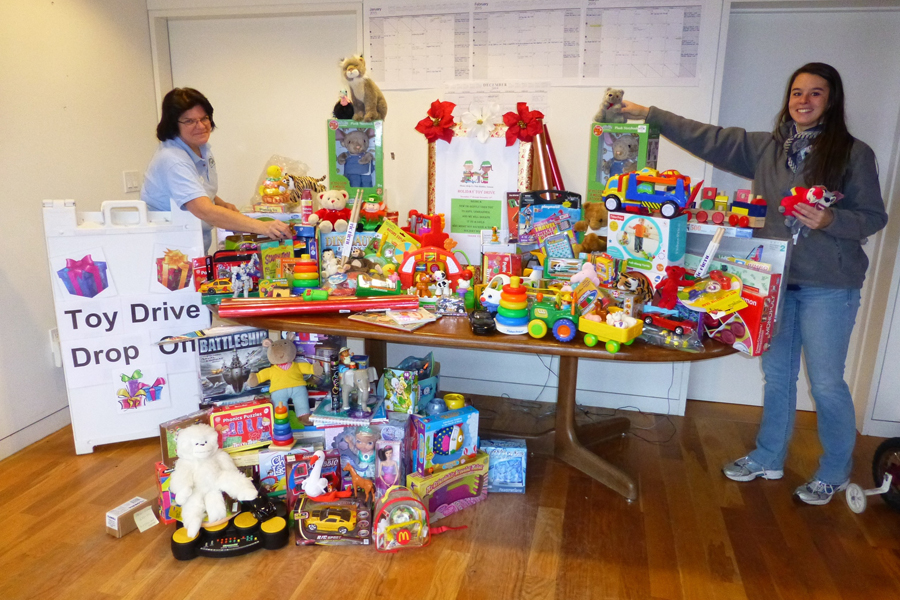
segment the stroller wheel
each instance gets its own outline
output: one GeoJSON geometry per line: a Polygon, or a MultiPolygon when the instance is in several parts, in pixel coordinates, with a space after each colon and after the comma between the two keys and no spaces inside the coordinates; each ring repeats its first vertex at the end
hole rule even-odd
{"type": "Polygon", "coordinates": [[[878,447],[873,458],[873,477],[876,485],[881,485],[887,472],[893,476],[891,488],[882,496],[885,502],[894,509],[900,511],[900,438],[889,438],[878,447]]]}

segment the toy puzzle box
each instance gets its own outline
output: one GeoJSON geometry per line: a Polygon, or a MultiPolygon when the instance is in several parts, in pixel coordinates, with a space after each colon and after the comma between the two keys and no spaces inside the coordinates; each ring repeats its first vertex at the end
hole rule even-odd
{"type": "Polygon", "coordinates": [[[659,133],[657,129],[646,124],[630,123],[605,124],[601,123],[592,123],[591,130],[588,169],[588,176],[586,202],[602,202],[604,189],[610,176],[639,170],[645,167],[656,168],[659,143],[659,133]]]}

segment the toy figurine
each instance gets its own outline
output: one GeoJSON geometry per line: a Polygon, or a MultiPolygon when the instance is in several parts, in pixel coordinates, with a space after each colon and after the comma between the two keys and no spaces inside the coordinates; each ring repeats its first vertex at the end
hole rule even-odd
{"type": "Polygon", "coordinates": [[[435,270],[431,276],[435,284],[436,292],[435,290],[435,295],[439,297],[447,297],[451,294],[450,281],[448,280],[445,272],[441,270],[435,270]]]}
{"type": "Polygon", "coordinates": [[[368,411],[369,390],[370,384],[378,379],[377,373],[374,367],[369,367],[365,369],[349,368],[342,373],[341,378],[342,387],[341,391],[342,397],[342,410],[346,411],[350,410],[350,399],[351,393],[355,390],[357,393],[357,405],[362,414],[368,411]]]}
{"type": "Polygon", "coordinates": [[[375,455],[374,449],[377,436],[373,430],[367,426],[363,426],[358,429],[355,435],[355,445],[357,456],[357,470],[359,474],[365,477],[374,477],[375,455]]]}
{"type": "Polygon", "coordinates": [[[253,387],[270,380],[270,390],[271,398],[276,407],[287,406],[288,400],[293,401],[295,415],[307,424],[310,410],[306,381],[315,373],[312,365],[306,362],[293,362],[298,352],[293,342],[294,334],[289,333],[287,338],[274,341],[267,339],[263,340],[262,346],[267,349],[267,357],[272,366],[251,374],[248,383],[253,387]]]}
{"type": "Polygon", "coordinates": [[[429,275],[422,273],[417,275],[415,287],[416,295],[420,298],[426,298],[430,296],[429,284],[431,283],[432,279],[429,275]]]}
{"type": "Polygon", "coordinates": [[[311,498],[321,496],[328,492],[329,484],[328,480],[322,476],[322,469],[325,459],[325,454],[321,451],[316,451],[312,460],[310,461],[312,465],[312,469],[306,479],[302,482],[301,487],[306,495],[311,498]]]}
{"type": "Polygon", "coordinates": [[[343,470],[349,472],[352,482],[351,486],[353,495],[356,498],[360,492],[364,493],[366,500],[370,502],[374,500],[375,488],[373,481],[362,476],[354,469],[353,465],[348,463],[349,464],[344,465],[343,470]]]}
{"type": "Polygon", "coordinates": [[[359,220],[364,231],[373,231],[378,229],[382,224],[386,216],[386,205],[383,201],[379,200],[377,196],[370,195],[360,208],[360,215],[359,220]]]}
{"type": "Polygon", "coordinates": [[[231,268],[232,274],[231,283],[233,291],[233,297],[237,298],[242,291],[243,293],[243,297],[247,298],[252,287],[252,280],[246,268],[246,264],[241,266],[232,266],[231,268]]]}
{"type": "Polygon", "coordinates": [[[400,475],[398,462],[394,459],[394,447],[386,444],[383,448],[379,448],[377,452],[378,462],[378,467],[377,482],[379,488],[386,489],[398,483],[400,475]]]}

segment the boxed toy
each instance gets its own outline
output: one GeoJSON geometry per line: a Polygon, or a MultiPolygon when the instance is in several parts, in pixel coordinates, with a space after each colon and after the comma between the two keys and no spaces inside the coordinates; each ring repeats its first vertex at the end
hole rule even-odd
{"type": "Polygon", "coordinates": [[[312,446],[301,445],[293,447],[287,450],[264,448],[258,450],[257,457],[257,469],[259,482],[262,489],[268,496],[273,497],[285,496],[287,487],[287,463],[286,456],[291,455],[300,455],[309,454],[314,451],[312,446]]]}
{"type": "Polygon", "coordinates": [[[113,537],[120,538],[139,527],[136,518],[137,514],[145,509],[154,512],[158,506],[158,496],[156,488],[152,488],[107,512],[105,517],[107,533],[113,537]]]}
{"type": "MultiPolygon", "coordinates": [[[[295,507],[300,498],[305,497],[301,485],[306,478],[316,471],[311,464],[314,453],[300,455],[291,454],[285,455],[286,483],[286,498],[289,509],[295,507]]],[[[320,469],[318,476],[326,478],[332,491],[338,491],[342,490],[341,467],[340,455],[334,451],[327,451],[321,467],[316,465],[315,469],[320,469]]]]}
{"type": "Polygon", "coordinates": [[[200,380],[204,402],[212,402],[240,396],[248,392],[246,385],[250,373],[271,366],[261,343],[269,336],[267,330],[243,326],[216,327],[202,331],[195,340],[200,360],[200,380]]]}
{"type": "Polygon", "coordinates": [[[607,252],[613,259],[627,259],[627,270],[642,272],[654,286],[665,277],[665,268],[669,266],[682,266],[684,261],[687,226],[687,217],[683,215],[670,219],[620,212],[611,212],[608,216],[608,243],[607,252]]]}
{"type": "Polygon", "coordinates": [[[351,199],[355,198],[358,188],[362,188],[364,198],[370,195],[383,196],[383,121],[365,122],[349,120],[328,119],[329,179],[331,189],[345,190],[351,199]]]}
{"type": "Polygon", "coordinates": [[[175,504],[174,497],[169,490],[169,483],[174,467],[170,467],[161,462],[156,462],[156,468],[159,517],[162,522],[166,524],[170,524],[180,520],[181,516],[181,507],[175,504]]]}
{"type": "Polygon", "coordinates": [[[575,224],[581,217],[581,195],[562,191],[551,193],[547,191],[522,192],[520,199],[518,242],[521,245],[540,244],[549,236],[560,233],[566,233],[571,236],[572,242],[576,241],[573,229],[575,224]]]}
{"type": "Polygon", "coordinates": [[[592,123],[591,130],[588,169],[588,177],[586,202],[603,202],[603,192],[610,176],[639,170],[645,167],[656,168],[659,143],[659,133],[656,128],[646,124],[631,123],[611,124],[592,123]]]}
{"type": "Polygon", "coordinates": [[[488,489],[489,457],[486,453],[478,452],[471,461],[445,471],[441,471],[428,475],[413,472],[407,476],[407,485],[422,501],[428,511],[431,523],[480,502],[487,497],[488,489]]]}
{"type": "Polygon", "coordinates": [[[330,502],[317,502],[304,496],[300,500],[294,512],[296,527],[296,545],[369,545],[371,537],[371,514],[372,506],[361,493],[357,498],[338,499],[330,502]]]}
{"type": "Polygon", "coordinates": [[[177,459],[176,438],[178,431],[191,425],[203,423],[209,423],[210,416],[212,412],[212,408],[206,408],[172,420],[159,424],[162,462],[168,466],[173,467],[176,459],[177,459]]]}
{"type": "Polygon", "coordinates": [[[219,446],[227,452],[232,452],[267,445],[272,442],[273,415],[273,407],[270,401],[262,399],[255,399],[245,402],[215,407],[210,416],[210,424],[219,434],[219,446]]]}
{"type": "Polygon", "coordinates": [[[478,410],[471,406],[464,407],[431,416],[412,415],[409,420],[407,439],[409,448],[408,453],[408,473],[429,474],[433,472],[446,470],[475,459],[478,448],[478,410]]]}
{"type": "Polygon", "coordinates": [[[490,457],[489,465],[488,492],[493,493],[500,492],[525,493],[527,458],[527,449],[525,440],[519,439],[499,439],[497,440],[481,440],[480,450],[490,457]]]}

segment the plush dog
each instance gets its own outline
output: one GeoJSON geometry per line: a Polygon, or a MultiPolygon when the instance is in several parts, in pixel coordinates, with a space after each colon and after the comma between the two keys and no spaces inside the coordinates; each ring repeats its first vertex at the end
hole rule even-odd
{"type": "Polygon", "coordinates": [[[327,234],[333,231],[342,232],[346,231],[351,214],[351,210],[346,207],[349,197],[346,191],[338,190],[331,190],[317,194],[321,208],[308,218],[308,224],[312,226],[318,225],[320,231],[327,234]]]}
{"type": "Polygon", "coordinates": [[[182,507],[182,521],[190,538],[197,535],[206,515],[208,522],[221,521],[227,517],[227,511],[222,492],[239,501],[251,501],[259,495],[251,481],[239,471],[229,455],[218,447],[218,432],[207,424],[196,424],[179,431],[176,440],[178,457],[169,484],[169,490],[174,495],[176,503],[182,507]]]}
{"type": "Polygon", "coordinates": [[[598,111],[594,117],[594,122],[603,123],[625,123],[627,119],[622,113],[622,101],[624,94],[624,90],[620,89],[607,88],[604,94],[598,111]]]}
{"type": "Polygon", "coordinates": [[[359,55],[342,59],[340,64],[342,77],[346,80],[350,90],[351,100],[354,109],[353,120],[368,122],[385,119],[387,112],[387,103],[380,89],[366,74],[366,65],[363,57],[359,55]]]}
{"type": "Polygon", "coordinates": [[[600,235],[600,230],[606,225],[608,217],[608,212],[605,206],[602,202],[586,202],[584,205],[584,218],[574,224],[574,231],[586,233],[581,244],[573,244],[573,251],[577,254],[582,252],[589,253],[606,251],[607,245],[607,241],[605,235],[600,235]]]}

